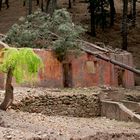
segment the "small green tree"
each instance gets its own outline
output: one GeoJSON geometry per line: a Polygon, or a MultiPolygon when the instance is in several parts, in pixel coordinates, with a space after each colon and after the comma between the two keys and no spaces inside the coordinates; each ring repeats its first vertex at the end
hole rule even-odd
{"type": "Polygon", "coordinates": [[[31,81],[33,79],[31,78],[37,77],[37,76],[39,69],[43,64],[42,65],[42,60],[35,54],[31,48],[22,48],[20,49],[8,47],[9,48],[6,48],[2,49],[3,57],[2,62],[0,65],[0,71],[7,74],[6,82],[5,87],[5,96],[4,100],[0,106],[0,109],[5,110],[12,104],[14,96],[13,93],[12,79],[13,77],[15,78],[17,83],[20,83],[27,79],[31,81]]]}

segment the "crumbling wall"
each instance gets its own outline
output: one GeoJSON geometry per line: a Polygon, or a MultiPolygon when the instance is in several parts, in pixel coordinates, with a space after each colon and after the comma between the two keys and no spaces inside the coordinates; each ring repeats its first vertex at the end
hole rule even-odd
{"type": "MultiPolygon", "coordinates": [[[[121,68],[110,63],[95,57],[95,56],[82,52],[79,56],[75,56],[74,53],[69,53],[67,56],[67,60],[63,62],[59,62],[56,57],[53,51],[52,50],[38,49],[34,49],[35,53],[36,53],[40,56],[43,61],[44,65],[44,69],[38,73],[38,81],[33,86],[37,86],[53,88],[59,87],[57,88],[68,87],[81,87],[102,86],[100,85],[114,86],[133,87],[134,85],[134,74],[131,72],[127,70],[121,68]],[[63,69],[66,68],[66,70],[63,69]]],[[[130,53],[124,52],[126,53],[118,53],[120,54],[111,53],[109,54],[110,58],[131,66],[133,66],[133,61],[132,56],[130,53]]],[[[4,76],[0,74],[0,87],[2,88],[4,84],[4,76]]],[[[27,83],[21,84],[24,86],[31,86],[30,84],[26,82],[27,83]]],[[[107,55],[101,52],[100,51],[101,54],[106,56],[107,55]]],[[[14,86],[17,86],[14,81],[14,86]]]]}
{"type": "Polygon", "coordinates": [[[40,113],[47,115],[58,115],[62,116],[81,117],[91,117],[100,116],[101,112],[100,100],[98,96],[96,95],[87,95],[80,94],[76,95],[70,95],[56,96],[48,95],[36,97],[26,98],[25,99],[20,102],[22,103],[13,106],[14,109],[19,109],[23,111],[27,111],[33,113],[33,112],[40,113]]]}

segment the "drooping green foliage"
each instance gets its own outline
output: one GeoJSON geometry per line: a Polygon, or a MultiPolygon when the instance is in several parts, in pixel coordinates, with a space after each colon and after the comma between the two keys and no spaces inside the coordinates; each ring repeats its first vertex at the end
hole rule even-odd
{"type": "Polygon", "coordinates": [[[55,11],[52,16],[49,15],[40,11],[35,12],[34,14],[30,15],[25,18],[21,18],[20,21],[21,22],[18,26],[18,24],[13,25],[12,27],[7,34],[6,42],[10,44],[13,44],[20,47],[42,48],[47,48],[51,47],[56,53],[58,59],[62,61],[65,57],[67,51],[72,49],[79,49],[79,45],[75,39],[79,38],[80,34],[84,32],[84,29],[80,26],[75,25],[72,21],[71,17],[69,13],[66,9],[61,9],[55,11]]]}
{"type": "Polygon", "coordinates": [[[13,73],[12,73],[15,78],[17,83],[20,83],[25,81],[26,80],[30,81],[35,79],[37,76],[40,67],[41,68],[43,65],[42,60],[35,54],[31,48],[23,48],[19,49],[10,47],[3,49],[3,51],[4,55],[2,64],[0,64],[0,71],[7,73],[9,69],[11,69],[13,73]]]}

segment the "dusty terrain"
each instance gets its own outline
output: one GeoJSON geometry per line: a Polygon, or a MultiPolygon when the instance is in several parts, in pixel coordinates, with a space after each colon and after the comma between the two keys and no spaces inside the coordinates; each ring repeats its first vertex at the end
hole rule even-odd
{"type": "MultiPolygon", "coordinates": [[[[0,140],[15,139],[15,140],[20,139],[22,140],[27,139],[43,139],[48,140],[50,137],[50,140],[73,140],[80,140],[80,139],[77,138],[81,138],[81,140],[87,140],[89,139],[89,137],[93,140],[113,140],[111,139],[118,140],[140,140],[140,124],[135,123],[131,122],[121,122],[113,120],[109,120],[109,119],[103,117],[91,118],[85,118],[79,117],[81,118],[62,116],[46,116],[40,113],[35,113],[23,112],[19,110],[16,110],[10,109],[5,112],[4,111],[0,111],[0,140]]],[[[14,104],[16,104],[20,102],[23,98],[33,98],[42,95],[42,96],[47,94],[50,95],[60,96],[74,94],[74,95],[81,94],[88,94],[90,95],[95,94],[99,94],[99,93],[102,89],[98,88],[72,89],[55,89],[33,88],[16,88],[15,91],[15,97],[14,104]]],[[[139,90],[127,90],[121,89],[121,90],[126,92],[127,95],[129,92],[133,92],[134,94],[138,96],[140,94],[139,90]]],[[[2,101],[4,91],[0,90],[0,101],[2,101]]]]}

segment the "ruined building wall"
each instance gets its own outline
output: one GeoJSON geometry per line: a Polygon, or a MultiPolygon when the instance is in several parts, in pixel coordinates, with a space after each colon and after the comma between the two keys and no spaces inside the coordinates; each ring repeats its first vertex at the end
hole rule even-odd
{"type": "MultiPolygon", "coordinates": [[[[38,77],[38,82],[34,85],[38,86],[49,87],[60,87],[58,88],[65,87],[83,87],[98,86],[102,85],[113,86],[134,87],[134,75],[132,72],[123,69],[110,63],[97,58],[84,52],[77,56],[76,57],[73,53],[69,53],[67,57],[67,60],[62,63],[58,61],[54,54],[51,50],[35,49],[34,51],[42,58],[44,65],[44,70],[39,72],[38,77]]],[[[116,54],[112,53],[108,54],[111,58],[129,65],[133,67],[133,62],[132,55],[126,52],[122,54],[116,54]]],[[[4,76],[0,74],[0,87],[3,87],[3,84],[4,76]]],[[[25,86],[29,86],[29,84],[25,83],[27,84],[22,84],[25,86]]],[[[103,54],[101,55],[105,55],[107,54],[103,54]]]]}

